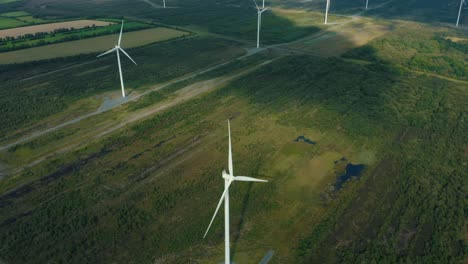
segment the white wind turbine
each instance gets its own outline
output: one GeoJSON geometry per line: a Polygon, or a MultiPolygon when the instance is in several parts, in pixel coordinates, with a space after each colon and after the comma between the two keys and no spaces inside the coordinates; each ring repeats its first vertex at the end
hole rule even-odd
{"type": "Polygon", "coordinates": [[[163,0],[163,8],[166,8],[166,0],[163,0]]]}
{"type": "Polygon", "coordinates": [[[230,123],[228,119],[229,143],[229,147],[228,162],[229,174],[225,170],[222,172],[222,176],[225,182],[225,186],[224,191],[220,199],[210,223],[204,235],[204,239],[205,238],[217,214],[224,199],[224,203],[225,207],[224,211],[225,215],[225,264],[231,264],[230,259],[230,236],[229,213],[229,188],[231,184],[235,181],[258,182],[266,182],[268,181],[250,177],[242,176],[234,176],[233,169],[232,149],[231,142],[230,123]]]}
{"type": "Polygon", "coordinates": [[[260,39],[261,21],[261,17],[263,12],[269,9],[267,8],[265,8],[264,5],[264,0],[263,3],[263,7],[261,8],[260,9],[255,0],[252,0],[254,3],[257,9],[258,17],[257,34],[257,48],[261,47],[260,46],[260,39]]]}
{"type": "Polygon", "coordinates": [[[330,6],[330,0],[327,0],[326,5],[325,21],[324,25],[325,24],[329,23],[328,22],[328,14],[330,6]]]}
{"type": "Polygon", "coordinates": [[[456,27],[458,27],[461,14],[463,6],[463,4],[466,4],[465,0],[461,0],[460,5],[458,16],[456,24],[456,27]]]}
{"type": "Polygon", "coordinates": [[[369,0],[366,0],[366,9],[368,9],[368,6],[369,0]]]}
{"type": "Polygon", "coordinates": [[[122,36],[124,21],[122,19],[122,21],[121,29],[118,41],[118,44],[112,49],[96,57],[100,57],[108,54],[115,51],[117,55],[117,59],[118,63],[120,78],[122,93],[122,97],[126,97],[123,79],[122,71],[121,66],[120,55],[119,51],[120,51],[124,54],[136,65],[138,64],[122,49],[120,45],[121,45],[122,36]]]}

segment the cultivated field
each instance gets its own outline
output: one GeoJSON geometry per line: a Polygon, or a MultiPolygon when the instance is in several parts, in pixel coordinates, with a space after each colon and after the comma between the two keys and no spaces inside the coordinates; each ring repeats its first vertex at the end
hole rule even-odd
{"type": "MultiPolygon", "coordinates": [[[[18,19],[7,17],[0,17],[0,29],[7,28],[12,28],[20,26],[25,25],[25,22],[17,20],[18,19]]],[[[2,31],[4,30],[0,30],[0,32],[2,31]]]]}
{"type": "Polygon", "coordinates": [[[45,32],[48,33],[58,29],[71,29],[69,28],[79,29],[92,26],[107,26],[115,23],[102,21],[92,20],[75,20],[77,21],[72,21],[53,23],[37,25],[24,27],[14,28],[10,29],[0,30],[0,38],[7,37],[15,37],[22,36],[28,34],[33,34],[41,32],[45,32]]]}
{"type": "MultiPolygon", "coordinates": [[[[0,64],[18,63],[70,56],[81,54],[94,53],[108,50],[114,46],[118,38],[118,34],[114,34],[81,40],[55,44],[34,48],[22,50],[3,53],[0,54],[0,64]]],[[[179,37],[180,37],[189,33],[166,28],[155,28],[151,29],[125,33],[123,36],[122,46],[126,48],[132,48],[145,45],[156,42],[163,41],[179,37]]]]}

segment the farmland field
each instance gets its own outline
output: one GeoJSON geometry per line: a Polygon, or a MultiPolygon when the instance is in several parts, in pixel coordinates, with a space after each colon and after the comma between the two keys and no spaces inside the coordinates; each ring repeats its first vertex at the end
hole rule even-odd
{"type": "Polygon", "coordinates": [[[7,37],[15,37],[22,36],[28,34],[33,34],[41,32],[47,32],[45,33],[52,32],[58,29],[71,29],[69,28],[79,29],[87,27],[90,27],[94,25],[98,27],[101,26],[108,26],[113,24],[112,22],[108,22],[95,20],[75,20],[77,21],[72,21],[53,23],[44,24],[17,28],[11,29],[0,30],[0,38],[7,37]]]}
{"type": "MultiPolygon", "coordinates": [[[[82,24],[77,28],[63,22],[61,23],[53,23],[30,27],[22,27],[3,31],[7,35],[12,35],[16,33],[21,34],[17,36],[4,36],[2,40],[0,36],[0,52],[5,52],[36,47],[52,44],[83,39],[112,34],[119,33],[121,28],[121,20],[110,19],[100,21],[86,21],[90,24],[82,24]],[[36,31],[39,27],[39,30],[45,30],[46,25],[50,27],[47,32],[42,32],[26,33],[25,31],[29,30],[36,31]],[[66,26],[66,28],[61,28],[61,26],[66,26]]],[[[125,24],[125,32],[141,30],[155,27],[154,25],[132,21],[127,21],[125,24]]],[[[15,19],[30,23],[36,23],[45,22],[40,19],[30,16],[22,16],[15,19]]]]}
{"type": "MultiPolygon", "coordinates": [[[[12,28],[20,26],[26,25],[26,23],[22,21],[17,20],[17,19],[6,17],[0,17],[0,29],[9,28],[12,28]]],[[[0,32],[4,31],[5,30],[0,30],[0,32]]],[[[7,30],[9,29],[5,29],[7,30]]]]}
{"type": "Polygon", "coordinates": [[[21,0],[0,0],[0,4],[9,3],[19,1],[21,0]]]}
{"type": "MultiPolygon", "coordinates": [[[[108,50],[114,46],[118,38],[118,34],[114,34],[87,39],[56,44],[22,50],[3,53],[0,53],[0,64],[17,63],[72,56],[82,54],[94,53],[108,50]]],[[[188,34],[188,33],[167,28],[155,28],[126,33],[121,46],[128,48],[132,48],[147,45],[151,43],[168,40],[180,37],[188,34]]]]}
{"type": "Polygon", "coordinates": [[[0,263],[135,263],[152,264],[221,263],[225,255],[223,209],[219,211],[207,236],[202,238],[223,191],[222,171],[228,168],[228,144],[227,119],[231,124],[234,173],[269,180],[265,183],[234,182],[230,187],[230,250],[233,263],[248,264],[422,263],[465,263],[467,254],[468,119],[467,111],[468,93],[468,29],[452,25],[460,0],[371,0],[366,11],[363,0],[332,1],[328,25],[324,25],[324,1],[266,0],[267,11],[262,14],[261,48],[255,48],[257,15],[252,1],[222,0],[167,0],[168,8],[160,8],[160,0],[143,1],[31,0],[6,5],[9,16],[27,17],[22,11],[36,19],[99,19],[116,22],[108,35],[10,52],[0,54],[0,263]],[[125,21],[157,28],[123,32],[122,45],[139,65],[122,57],[122,71],[127,96],[122,98],[115,54],[96,59],[96,54],[114,47],[123,12],[125,21]]]}
{"type": "Polygon", "coordinates": [[[1,16],[10,17],[20,17],[27,16],[31,15],[27,12],[23,11],[15,11],[17,12],[12,12],[0,14],[1,16]]]}

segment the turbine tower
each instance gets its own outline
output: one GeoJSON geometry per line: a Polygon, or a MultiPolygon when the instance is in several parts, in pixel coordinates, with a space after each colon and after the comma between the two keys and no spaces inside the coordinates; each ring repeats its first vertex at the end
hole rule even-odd
{"type": "Polygon", "coordinates": [[[463,8],[463,4],[466,4],[465,0],[461,0],[460,5],[458,16],[456,24],[456,28],[457,27],[459,26],[459,22],[461,14],[462,8],[463,8]]]}
{"type": "Polygon", "coordinates": [[[235,181],[256,182],[266,182],[268,181],[250,177],[242,176],[234,176],[233,169],[232,149],[231,142],[230,123],[228,119],[229,142],[229,146],[228,163],[229,174],[224,170],[222,173],[225,183],[224,191],[220,199],[210,223],[204,235],[204,239],[205,238],[217,214],[224,199],[225,211],[224,209],[225,217],[225,264],[231,264],[230,259],[230,236],[229,213],[229,188],[231,184],[235,181]]]}
{"type": "Polygon", "coordinates": [[[166,0],[163,0],[163,8],[166,8],[166,0]]]}
{"type": "Polygon", "coordinates": [[[263,7],[261,8],[260,9],[255,0],[252,0],[254,3],[257,9],[258,18],[257,31],[257,48],[261,47],[260,46],[260,39],[261,21],[261,17],[263,12],[267,10],[268,10],[268,8],[264,8],[264,1],[263,3],[263,7]]]}
{"type": "Polygon", "coordinates": [[[366,9],[368,9],[368,6],[369,0],[366,0],[366,9]]]}
{"type": "Polygon", "coordinates": [[[136,65],[138,64],[122,49],[120,45],[121,45],[122,35],[123,31],[124,21],[122,20],[121,30],[120,33],[118,41],[118,44],[112,49],[96,57],[100,57],[106,55],[115,51],[117,55],[118,66],[119,70],[120,79],[122,92],[122,97],[125,98],[126,96],[125,91],[123,78],[121,65],[120,56],[120,51],[124,54],[136,65]]]}
{"type": "Polygon", "coordinates": [[[325,21],[324,25],[325,23],[325,26],[328,22],[328,14],[330,6],[330,0],[327,0],[326,5],[325,21]]]}

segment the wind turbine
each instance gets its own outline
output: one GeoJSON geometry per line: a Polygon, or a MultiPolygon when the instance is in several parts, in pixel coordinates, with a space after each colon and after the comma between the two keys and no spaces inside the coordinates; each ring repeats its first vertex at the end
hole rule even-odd
{"type": "Polygon", "coordinates": [[[463,8],[463,4],[466,4],[465,0],[461,0],[460,5],[459,13],[458,16],[456,24],[456,27],[458,27],[461,14],[462,8],[463,8]]]}
{"type": "Polygon", "coordinates": [[[329,23],[328,22],[328,15],[330,4],[330,0],[327,0],[326,5],[325,21],[324,25],[325,24],[329,23]]]}
{"type": "Polygon", "coordinates": [[[260,46],[260,37],[261,21],[261,17],[263,12],[269,9],[264,7],[264,1],[263,3],[263,7],[261,8],[260,9],[255,0],[252,0],[254,3],[257,9],[258,17],[257,34],[257,48],[261,47],[260,46]]]}
{"type": "Polygon", "coordinates": [[[369,0],[366,0],[366,9],[368,9],[368,6],[369,0]]]}
{"type": "Polygon", "coordinates": [[[166,8],[166,0],[163,0],[163,8],[166,8]]]}
{"type": "Polygon", "coordinates": [[[118,41],[118,44],[112,49],[96,57],[100,57],[106,55],[115,51],[117,55],[118,66],[119,70],[120,78],[122,93],[122,97],[124,98],[126,97],[123,79],[122,71],[121,66],[120,55],[119,51],[120,51],[124,54],[136,65],[138,64],[121,48],[122,33],[123,31],[124,21],[122,20],[121,30],[120,33],[118,41]]]}
{"type": "Polygon", "coordinates": [[[224,199],[224,203],[225,207],[224,211],[225,215],[225,264],[231,264],[230,259],[230,236],[229,213],[229,188],[231,184],[235,181],[256,182],[266,182],[268,181],[250,177],[242,176],[234,176],[233,169],[232,149],[231,142],[230,123],[228,119],[229,142],[229,146],[228,163],[229,174],[225,170],[222,172],[222,176],[225,182],[225,186],[224,191],[220,199],[210,223],[204,235],[204,239],[205,238],[217,214],[224,199]]]}

